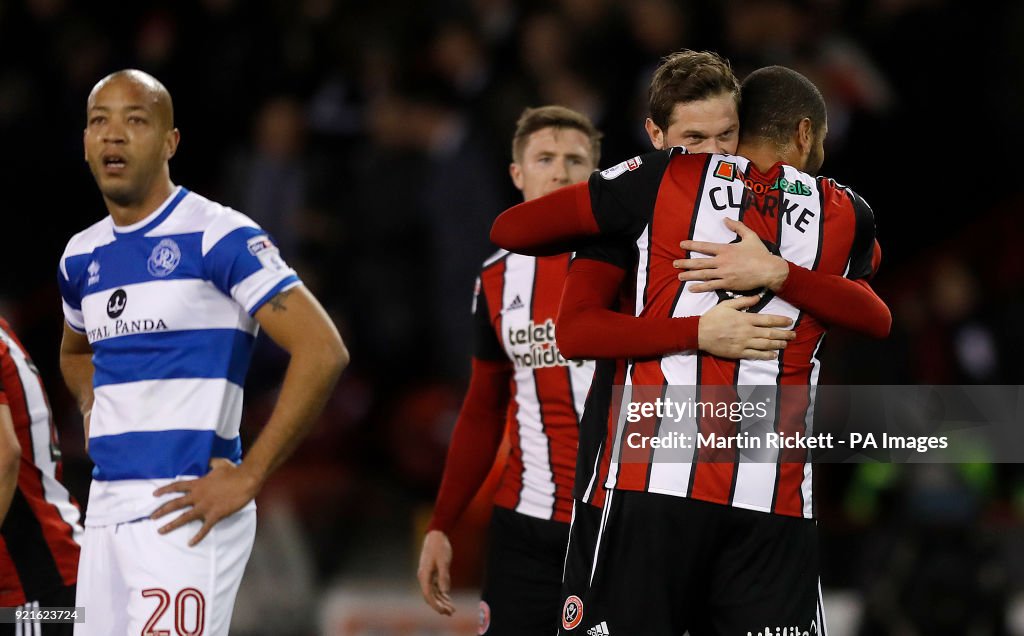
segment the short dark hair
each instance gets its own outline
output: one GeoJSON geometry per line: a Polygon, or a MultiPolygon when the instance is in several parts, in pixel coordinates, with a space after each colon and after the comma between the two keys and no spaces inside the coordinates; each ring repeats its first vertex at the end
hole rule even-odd
{"type": "Polygon", "coordinates": [[[740,98],[740,85],[727,60],[714,52],[704,51],[681,50],[666,56],[653,75],[649,90],[649,110],[652,121],[663,130],[669,127],[672,113],[676,104],[702,100],[723,93],[731,94],[738,102],[740,98]]]}
{"type": "Polygon", "coordinates": [[[781,66],[768,66],[755,71],[746,77],[742,84],[739,116],[741,124],[740,140],[757,139],[773,142],[781,146],[789,142],[800,121],[806,117],[810,120],[815,134],[820,132],[826,121],[826,108],[824,99],[816,86],[807,78],[794,70],[781,66]]]}
{"type": "Polygon", "coordinates": [[[530,135],[540,130],[551,127],[556,128],[566,128],[578,130],[586,135],[589,139],[592,158],[595,166],[599,163],[600,155],[600,143],[602,135],[587,116],[569,108],[557,105],[548,105],[535,108],[526,108],[519,117],[512,142],[512,159],[517,162],[521,160],[524,149],[530,135]]]}

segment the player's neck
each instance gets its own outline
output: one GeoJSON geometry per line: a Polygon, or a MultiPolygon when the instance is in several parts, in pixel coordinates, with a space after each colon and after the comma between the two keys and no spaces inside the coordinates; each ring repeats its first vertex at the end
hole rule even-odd
{"type": "Polygon", "coordinates": [[[795,167],[799,170],[803,169],[803,163],[797,153],[789,148],[780,152],[779,148],[773,144],[763,143],[742,143],[738,146],[736,154],[745,158],[752,162],[759,172],[766,173],[777,163],[781,162],[795,167]]]}
{"type": "Polygon", "coordinates": [[[171,194],[175,187],[169,178],[159,180],[151,189],[146,196],[139,202],[122,205],[104,196],[107,209],[116,226],[130,226],[152,214],[171,194]]]}

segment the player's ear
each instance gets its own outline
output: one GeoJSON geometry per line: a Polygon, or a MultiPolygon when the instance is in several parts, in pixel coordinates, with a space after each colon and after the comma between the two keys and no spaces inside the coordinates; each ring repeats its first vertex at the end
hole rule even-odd
{"type": "Polygon", "coordinates": [[[798,124],[796,134],[796,147],[802,156],[808,154],[813,147],[815,140],[815,133],[813,124],[810,119],[805,117],[798,124]]]}
{"type": "Polygon", "coordinates": [[[646,131],[649,136],[652,146],[657,150],[661,150],[665,148],[665,138],[664,131],[648,117],[645,122],[645,127],[646,131]]]}
{"type": "Polygon", "coordinates": [[[807,160],[813,151],[815,138],[813,125],[810,119],[805,117],[799,121],[795,129],[792,134],[791,143],[796,156],[790,160],[800,162],[792,164],[802,170],[805,168],[807,160]]]}
{"type": "Polygon", "coordinates": [[[166,159],[168,160],[174,156],[180,140],[180,132],[176,127],[167,133],[166,142],[166,159]]]}
{"type": "Polygon", "coordinates": [[[83,155],[84,159],[88,164],[88,158],[87,141],[88,129],[83,130],[83,155]]]}
{"type": "Polygon", "coordinates": [[[520,164],[514,162],[509,165],[509,173],[515,186],[518,190],[523,191],[525,186],[525,182],[520,164]]]}

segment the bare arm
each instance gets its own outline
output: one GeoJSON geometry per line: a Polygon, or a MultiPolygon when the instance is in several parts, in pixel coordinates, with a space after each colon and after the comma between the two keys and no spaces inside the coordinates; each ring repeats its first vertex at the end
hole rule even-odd
{"type": "Polygon", "coordinates": [[[0,404],[0,525],[2,525],[10,507],[17,484],[21,454],[21,449],[15,432],[9,407],[5,404],[0,404]]]}
{"type": "Polygon", "coordinates": [[[305,287],[299,286],[283,292],[264,305],[254,316],[270,337],[291,355],[279,397],[268,422],[243,461],[243,466],[262,482],[290,455],[309,431],[316,418],[321,412],[341,372],[348,364],[349,354],[336,328],[324,309],[305,287]]]}
{"type": "Polygon", "coordinates": [[[75,331],[65,323],[60,352],[60,367],[65,383],[74,397],[83,416],[86,448],[88,451],[89,424],[93,400],[93,378],[94,368],[92,360],[92,349],[85,335],[75,331]]]}
{"type": "Polygon", "coordinates": [[[325,311],[309,291],[300,286],[278,294],[256,312],[255,317],[271,338],[291,355],[277,402],[269,420],[240,465],[235,466],[226,460],[215,462],[212,471],[200,479],[175,482],[154,492],[158,496],[172,491],[186,494],[163,505],[151,517],[155,519],[176,510],[190,506],[189,510],[161,528],[160,533],[169,532],[193,520],[203,520],[203,526],[191,540],[190,545],[198,543],[218,521],[242,508],[256,496],[266,479],[293,451],[309,430],[322,410],[338,377],[348,362],[349,356],[339,334],[325,311]]]}

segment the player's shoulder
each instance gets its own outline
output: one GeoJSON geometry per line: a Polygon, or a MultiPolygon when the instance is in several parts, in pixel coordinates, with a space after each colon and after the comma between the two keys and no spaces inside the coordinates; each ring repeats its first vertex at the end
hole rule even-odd
{"type": "Polygon", "coordinates": [[[661,150],[656,150],[635,156],[594,174],[607,181],[615,180],[621,175],[637,171],[648,173],[654,171],[663,172],[674,155],[686,155],[685,148],[679,146],[661,150]]]}
{"type": "Polygon", "coordinates": [[[167,217],[159,226],[147,232],[147,236],[183,234],[205,234],[221,232],[227,233],[239,227],[258,227],[253,221],[243,214],[231,208],[192,191],[187,191],[172,214],[167,217]]]}
{"type": "Polygon", "coordinates": [[[112,219],[107,216],[74,235],[68,240],[59,262],[60,273],[68,280],[74,280],[84,272],[92,258],[93,252],[98,248],[113,242],[115,238],[112,219]]]}
{"type": "Polygon", "coordinates": [[[857,214],[862,214],[873,215],[871,207],[864,198],[857,193],[853,188],[837,181],[836,179],[824,176],[819,176],[814,178],[818,188],[821,192],[822,200],[826,202],[831,202],[838,205],[851,205],[857,214]]]}
{"type": "Polygon", "coordinates": [[[193,192],[189,192],[179,206],[178,213],[172,216],[160,229],[160,233],[180,234],[197,233],[202,235],[202,253],[206,254],[215,245],[225,237],[238,229],[247,228],[256,231],[260,229],[257,223],[241,212],[193,192]]]}
{"type": "Polygon", "coordinates": [[[93,250],[114,240],[114,234],[112,218],[108,215],[81,231],[73,235],[68,241],[62,255],[62,261],[77,255],[90,254],[93,250]]]}
{"type": "Polygon", "coordinates": [[[712,175],[731,182],[745,173],[749,162],[746,158],[740,156],[721,153],[691,153],[683,146],[678,146],[668,149],[667,159],[673,170],[687,172],[704,174],[707,170],[712,175]]]}

